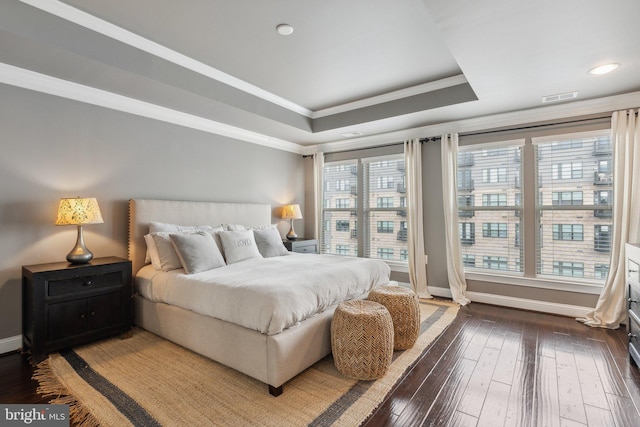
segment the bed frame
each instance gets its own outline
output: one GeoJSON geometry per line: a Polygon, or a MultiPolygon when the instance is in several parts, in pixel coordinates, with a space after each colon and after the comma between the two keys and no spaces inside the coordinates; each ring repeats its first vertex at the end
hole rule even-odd
{"type": "MultiPolygon", "coordinates": [[[[283,384],[331,352],[330,333],[330,324],[335,307],[311,318],[278,334],[270,336],[227,322],[164,303],[156,303],[148,300],[139,295],[134,295],[135,323],[145,329],[265,383],[269,386],[269,393],[275,396],[282,394],[283,384]]],[[[252,226],[266,225],[272,222],[272,207],[265,204],[228,203],[132,199],[129,203],[129,230],[128,249],[134,276],[145,264],[146,247],[143,236],[149,232],[149,221],[155,221],[183,225],[201,225],[240,224],[252,226]]]]}

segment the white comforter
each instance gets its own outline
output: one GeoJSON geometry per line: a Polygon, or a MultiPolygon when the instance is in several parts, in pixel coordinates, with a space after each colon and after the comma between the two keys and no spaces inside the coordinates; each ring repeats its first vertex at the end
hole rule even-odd
{"type": "Polygon", "coordinates": [[[139,293],[151,301],[167,303],[230,322],[271,335],[276,334],[342,301],[359,297],[375,287],[387,284],[389,280],[390,270],[386,263],[379,260],[329,255],[292,254],[288,256],[260,259],[252,259],[197,274],[187,275],[181,269],[168,272],[157,271],[150,266],[141,269],[137,276],[137,288],[139,293]]]}

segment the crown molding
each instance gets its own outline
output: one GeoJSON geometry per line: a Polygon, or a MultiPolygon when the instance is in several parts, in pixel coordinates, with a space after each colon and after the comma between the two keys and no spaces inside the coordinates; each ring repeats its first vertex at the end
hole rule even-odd
{"type": "Polygon", "coordinates": [[[292,142],[279,139],[255,132],[161,106],[92,87],[72,82],[0,62],[0,82],[10,85],[72,100],[157,120],[206,132],[298,154],[302,154],[303,146],[292,142]]]}
{"type": "Polygon", "coordinates": [[[468,83],[467,78],[462,74],[454,76],[394,91],[348,103],[312,112],[311,117],[313,119],[329,116],[359,109],[383,103],[397,100],[458,85],[468,83]]]}
{"type": "Polygon", "coordinates": [[[543,121],[583,116],[591,114],[606,113],[640,106],[640,91],[607,97],[586,100],[497,114],[439,123],[431,125],[372,135],[363,137],[305,146],[303,150],[303,155],[310,155],[319,152],[329,153],[370,147],[399,142],[410,139],[435,136],[455,132],[459,133],[472,132],[495,129],[503,127],[510,127],[543,121]]]}

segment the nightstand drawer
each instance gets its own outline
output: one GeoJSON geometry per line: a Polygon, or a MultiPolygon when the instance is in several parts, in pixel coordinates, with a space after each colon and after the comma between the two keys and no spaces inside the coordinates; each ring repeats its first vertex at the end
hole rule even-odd
{"type": "Polygon", "coordinates": [[[73,294],[102,288],[115,287],[121,286],[123,283],[122,273],[118,271],[96,275],[72,277],[67,279],[53,280],[47,282],[48,296],[56,296],[68,294],[73,294]]]}
{"type": "Polygon", "coordinates": [[[640,286],[633,284],[629,284],[628,290],[629,294],[628,303],[628,308],[630,312],[634,312],[640,318],[640,286]]]}
{"type": "Polygon", "coordinates": [[[318,240],[314,239],[301,239],[303,240],[289,241],[285,241],[283,242],[287,250],[298,253],[316,254],[319,253],[318,240]]]}

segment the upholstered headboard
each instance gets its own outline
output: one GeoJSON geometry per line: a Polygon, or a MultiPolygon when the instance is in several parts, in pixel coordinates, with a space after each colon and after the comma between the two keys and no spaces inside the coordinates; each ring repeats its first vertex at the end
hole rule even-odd
{"type": "Polygon", "coordinates": [[[232,203],[138,199],[130,199],[129,204],[129,221],[128,256],[131,261],[134,275],[145,265],[146,246],[143,236],[149,232],[149,222],[154,221],[182,225],[210,225],[214,227],[224,224],[241,224],[249,226],[258,226],[270,224],[272,220],[271,206],[267,204],[232,203]]]}

